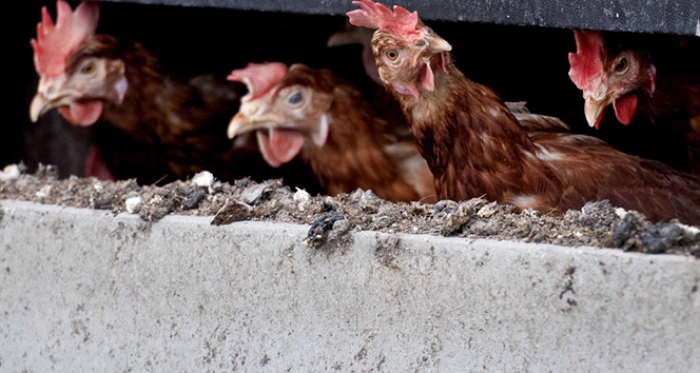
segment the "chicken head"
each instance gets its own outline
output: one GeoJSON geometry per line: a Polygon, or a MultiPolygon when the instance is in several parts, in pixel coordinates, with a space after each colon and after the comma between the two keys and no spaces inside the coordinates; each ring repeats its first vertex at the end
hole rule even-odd
{"type": "Polygon", "coordinates": [[[584,30],[574,30],[577,47],[577,52],[569,54],[570,69],[569,76],[579,89],[583,90],[583,96],[585,100],[584,111],[589,126],[598,128],[601,121],[608,107],[612,105],[619,122],[626,125],[630,124],[636,112],[640,93],[652,95],[655,90],[656,70],[649,57],[641,52],[628,49],[616,50],[604,44],[602,33],[598,31],[584,30]]]}
{"type": "Polygon", "coordinates": [[[101,115],[104,102],[111,102],[119,104],[123,101],[128,85],[125,75],[125,64],[120,60],[97,56],[84,46],[86,40],[94,38],[99,16],[99,5],[95,2],[89,1],[81,3],[74,12],[65,1],[59,0],[57,4],[57,19],[55,23],[45,6],[42,10],[42,19],[37,28],[37,38],[30,41],[34,51],[35,68],[40,77],[38,88],[30,106],[30,118],[35,123],[41,115],[56,107],[62,115],[74,125],[87,126],[94,124],[101,115]]]}
{"type": "Polygon", "coordinates": [[[333,87],[309,81],[314,79],[314,73],[304,74],[303,71],[310,69],[306,66],[299,64],[292,65],[289,69],[283,63],[269,63],[259,64],[251,63],[246,68],[232,71],[229,80],[242,82],[247,85],[249,93],[243,97],[239,111],[230,122],[227,132],[229,138],[255,130],[259,147],[265,160],[273,167],[278,167],[292,160],[302,149],[307,140],[320,147],[324,145],[328,135],[330,118],[327,113],[333,101],[331,94],[333,87]],[[295,73],[290,79],[287,73],[295,73]]]}
{"type": "Polygon", "coordinates": [[[348,13],[349,20],[352,25],[376,29],[371,42],[372,51],[376,61],[379,75],[384,84],[391,86],[401,95],[416,97],[420,95],[421,90],[433,91],[435,86],[433,69],[440,68],[446,71],[447,56],[446,52],[451,51],[452,46],[420,21],[416,12],[411,13],[399,6],[394,6],[393,11],[381,4],[368,0],[361,0],[352,2],[362,8],[348,13]]]}

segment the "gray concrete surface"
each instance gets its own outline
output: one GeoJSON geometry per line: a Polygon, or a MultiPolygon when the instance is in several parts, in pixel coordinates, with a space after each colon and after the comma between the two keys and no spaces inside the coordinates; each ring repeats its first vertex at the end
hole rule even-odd
{"type": "Polygon", "coordinates": [[[0,372],[444,372],[700,372],[700,294],[700,261],[678,256],[651,256],[607,250],[422,236],[395,236],[365,232],[352,235],[349,244],[312,250],[303,244],[308,226],[246,222],[217,227],[209,224],[211,218],[169,217],[150,225],[133,216],[0,200],[0,372]]]}

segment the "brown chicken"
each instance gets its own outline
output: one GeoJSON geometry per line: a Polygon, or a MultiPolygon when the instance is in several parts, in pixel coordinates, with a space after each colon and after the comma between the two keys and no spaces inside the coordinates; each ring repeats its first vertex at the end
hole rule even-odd
{"type": "Polygon", "coordinates": [[[88,161],[88,174],[106,174],[99,159],[104,158],[108,171],[120,179],[136,177],[141,183],[187,178],[203,170],[211,171],[218,179],[229,181],[248,176],[260,179],[278,176],[261,158],[254,142],[234,146],[225,136],[228,120],[236,112],[242,87],[221,77],[202,76],[185,83],[163,74],[158,60],[139,43],[120,40],[110,35],[95,34],[100,10],[96,2],[83,2],[73,11],[65,1],[57,1],[58,13],[56,25],[46,8],[42,8],[42,20],[37,29],[37,39],[32,40],[35,66],[40,76],[39,86],[30,108],[30,115],[33,121],[49,110],[57,108],[65,119],[76,126],[91,126],[99,121],[104,122],[94,127],[94,141],[98,149],[88,161]]]}
{"type": "Polygon", "coordinates": [[[532,208],[545,213],[561,214],[569,209],[579,209],[588,201],[607,200],[623,208],[640,211],[655,222],[676,218],[685,223],[700,224],[700,179],[656,162],[618,152],[603,141],[591,137],[553,131],[526,131],[493,91],[466,78],[453,64],[450,53],[452,46],[419,20],[417,14],[395,5],[394,10],[368,0],[352,2],[362,8],[348,13],[349,20],[355,25],[377,29],[372,40],[372,47],[382,81],[397,97],[408,119],[421,151],[435,177],[438,198],[458,200],[480,197],[501,203],[514,205],[519,209],[532,208]]]}
{"type": "Polygon", "coordinates": [[[689,45],[695,39],[678,37],[676,45],[668,46],[669,38],[655,40],[651,37],[586,30],[574,30],[578,52],[569,54],[570,67],[569,76],[582,92],[585,99],[584,112],[589,125],[598,129],[609,107],[613,107],[617,121],[625,125],[649,121],[656,125],[671,126],[683,141],[687,151],[685,163],[692,173],[700,176],[700,75],[697,71],[700,60],[696,56],[692,67],[690,54],[700,52],[700,48],[689,45]]]}
{"type": "Polygon", "coordinates": [[[250,64],[247,68],[233,71],[229,79],[243,82],[249,87],[249,94],[244,97],[239,111],[232,120],[228,129],[228,136],[232,138],[243,133],[256,131],[259,147],[264,157],[271,166],[276,167],[288,162],[299,154],[302,159],[309,164],[327,194],[349,193],[359,188],[372,191],[381,198],[393,201],[414,201],[435,202],[433,178],[424,159],[419,154],[414,141],[399,141],[387,128],[387,123],[375,115],[371,106],[359,90],[339,78],[329,70],[311,68],[301,64],[292,65],[289,69],[283,63],[267,63],[263,64],[250,64]]]}

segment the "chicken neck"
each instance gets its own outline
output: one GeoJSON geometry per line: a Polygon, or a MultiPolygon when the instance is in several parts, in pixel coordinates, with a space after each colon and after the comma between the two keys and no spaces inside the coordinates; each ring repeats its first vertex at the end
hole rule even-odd
{"type": "Polygon", "coordinates": [[[449,63],[446,72],[436,66],[434,70],[435,87],[433,91],[421,90],[419,97],[396,95],[407,117],[422,154],[426,159],[435,178],[438,198],[442,199],[463,200],[476,197],[505,202],[514,195],[536,193],[538,183],[556,188],[548,179],[550,173],[547,166],[531,155],[536,153],[536,147],[503,102],[493,91],[466,78],[453,64],[449,63]]]}

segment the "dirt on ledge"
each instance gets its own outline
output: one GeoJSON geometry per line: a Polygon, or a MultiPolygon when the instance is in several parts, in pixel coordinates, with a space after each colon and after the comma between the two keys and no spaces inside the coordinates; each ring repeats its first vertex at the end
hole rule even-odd
{"type": "Polygon", "coordinates": [[[330,236],[345,232],[365,230],[393,233],[423,234],[545,243],[567,246],[585,246],[604,247],[648,253],[670,253],[700,257],[700,229],[676,223],[649,223],[642,215],[611,206],[607,201],[588,203],[579,211],[572,210],[559,217],[543,215],[535,211],[512,213],[512,206],[490,203],[482,199],[473,199],[465,202],[441,201],[435,204],[414,203],[392,203],[379,199],[370,191],[359,191],[334,197],[312,196],[303,191],[292,191],[279,180],[258,183],[245,179],[239,180],[232,184],[215,181],[210,173],[202,173],[187,181],[180,181],[162,186],[140,186],[133,180],[113,182],[87,178],[58,179],[54,167],[42,166],[32,175],[6,169],[0,180],[0,199],[22,200],[64,206],[110,210],[116,214],[124,212],[137,214],[144,220],[154,222],[168,214],[212,216],[212,224],[219,225],[244,220],[288,222],[312,225],[306,243],[311,246],[319,246],[330,236]]]}

